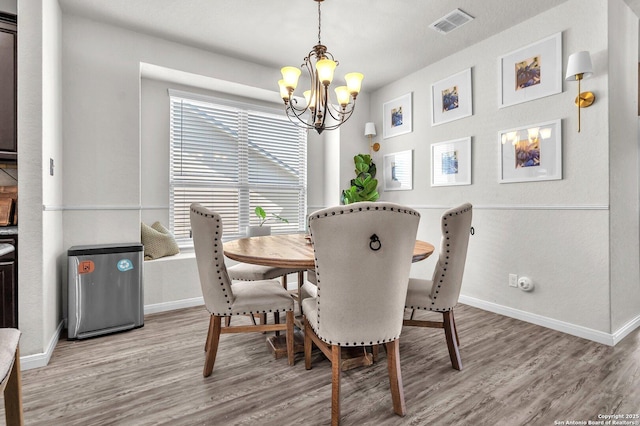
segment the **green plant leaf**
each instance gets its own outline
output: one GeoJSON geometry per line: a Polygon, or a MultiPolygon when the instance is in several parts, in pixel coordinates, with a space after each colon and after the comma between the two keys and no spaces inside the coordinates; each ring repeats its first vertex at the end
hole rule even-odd
{"type": "Polygon", "coordinates": [[[368,172],[371,176],[373,178],[376,176],[377,168],[375,164],[376,163],[371,162],[369,166],[369,168],[368,172]]]}
{"type": "Polygon", "coordinates": [[[376,201],[379,197],[377,190],[378,181],[374,179],[377,169],[375,164],[369,154],[359,154],[354,157],[355,172],[356,178],[350,181],[351,187],[342,191],[341,200],[342,204],[349,204],[362,201],[376,201]]]}
{"type": "Polygon", "coordinates": [[[356,169],[355,171],[358,175],[363,173],[367,173],[369,170],[369,165],[365,163],[356,163],[356,169]]]}
{"type": "Polygon", "coordinates": [[[363,192],[367,193],[371,193],[375,192],[378,184],[378,181],[375,179],[367,179],[364,186],[364,190],[363,192]]]}

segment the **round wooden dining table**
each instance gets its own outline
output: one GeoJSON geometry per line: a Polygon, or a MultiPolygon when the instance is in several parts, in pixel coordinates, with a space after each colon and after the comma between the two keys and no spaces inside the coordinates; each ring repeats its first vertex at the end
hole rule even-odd
{"type": "MultiPolygon", "coordinates": [[[[283,234],[243,238],[226,242],[223,244],[224,253],[228,258],[239,262],[284,268],[305,269],[315,269],[315,264],[313,247],[307,235],[301,233],[297,234],[283,234]]],[[[434,246],[427,242],[416,240],[413,255],[413,262],[421,261],[429,257],[434,252],[434,246]]]]}
{"type": "MultiPolygon", "coordinates": [[[[223,243],[224,255],[230,259],[245,263],[294,269],[298,269],[298,291],[292,294],[300,306],[300,289],[304,282],[304,270],[315,270],[315,262],[313,246],[308,236],[302,233],[297,234],[283,234],[242,238],[223,243]]],[[[342,371],[357,367],[371,365],[377,356],[367,352],[365,348],[349,348],[353,350],[343,350],[342,371]]],[[[284,337],[276,335],[266,338],[267,346],[276,358],[286,357],[286,341],[284,337]]],[[[413,255],[413,262],[421,261],[429,257],[434,251],[434,246],[427,242],[416,240],[413,255]]],[[[296,330],[294,334],[294,352],[303,352],[303,335],[296,330]]],[[[296,317],[296,326],[301,329],[303,328],[300,318],[296,317]]]]}

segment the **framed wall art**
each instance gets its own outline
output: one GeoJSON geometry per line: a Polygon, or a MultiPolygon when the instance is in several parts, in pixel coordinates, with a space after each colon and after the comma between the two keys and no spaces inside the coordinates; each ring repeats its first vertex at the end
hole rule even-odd
{"type": "Polygon", "coordinates": [[[469,68],[431,85],[431,95],[432,107],[431,122],[433,126],[464,118],[472,115],[472,91],[471,68],[469,68]]]}
{"type": "Polygon", "coordinates": [[[553,180],[562,180],[562,156],[561,133],[561,119],[506,130],[499,131],[500,157],[499,183],[553,180]]]}
{"type": "Polygon", "coordinates": [[[507,54],[499,58],[499,108],[505,107],[555,94],[562,92],[562,47],[561,32],[507,54]]]}
{"type": "Polygon", "coordinates": [[[457,139],[443,142],[435,143],[431,145],[431,186],[471,185],[471,137],[457,139]]]}
{"type": "Polygon", "coordinates": [[[412,164],[413,160],[413,151],[411,150],[404,151],[390,154],[384,156],[384,191],[401,190],[413,190],[412,164]]]}
{"type": "Polygon", "coordinates": [[[411,132],[412,130],[412,93],[409,93],[400,97],[384,103],[383,106],[383,137],[384,139],[411,132]]]}

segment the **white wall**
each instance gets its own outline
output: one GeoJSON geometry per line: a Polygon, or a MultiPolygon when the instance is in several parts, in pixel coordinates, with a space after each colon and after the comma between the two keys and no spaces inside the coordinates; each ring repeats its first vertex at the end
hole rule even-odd
{"type": "MultiPolygon", "coordinates": [[[[382,198],[418,207],[423,214],[420,237],[436,242],[438,218],[444,208],[468,201],[475,205],[473,225],[477,233],[471,238],[462,293],[468,300],[533,317],[543,317],[557,324],[569,324],[576,329],[584,328],[598,336],[615,331],[610,319],[611,263],[609,256],[610,245],[619,244],[610,237],[610,221],[616,220],[614,206],[610,206],[609,141],[609,102],[606,95],[610,84],[609,72],[617,72],[607,67],[607,52],[611,45],[627,34],[614,34],[615,40],[609,41],[607,2],[572,0],[489,39],[481,42],[389,85],[372,94],[372,111],[381,111],[383,102],[413,91],[413,133],[382,140],[381,154],[414,149],[414,191],[383,192],[382,198]],[[505,108],[498,108],[498,57],[558,32],[562,32],[564,65],[570,53],[580,50],[590,50],[596,69],[593,78],[583,81],[583,90],[593,90],[598,98],[595,104],[582,112],[582,132],[577,134],[576,108],[573,103],[577,90],[576,83],[565,81],[563,93],[505,108]],[[558,181],[498,184],[498,130],[562,118],[563,179],[558,181]],[[434,127],[430,125],[430,84],[470,67],[473,75],[473,116],[434,127]],[[472,185],[459,187],[430,187],[430,143],[472,136],[472,185]],[[534,292],[526,293],[508,286],[508,273],[529,276],[537,286],[534,292]]],[[[636,182],[630,190],[636,194],[624,216],[632,231],[631,254],[624,261],[632,264],[625,288],[638,283],[637,266],[637,233],[637,169],[632,166],[623,183],[636,182]]],[[[414,266],[413,276],[429,276],[433,260],[414,266]]],[[[615,327],[640,313],[637,305],[615,327]]],[[[637,48],[637,30],[629,50],[637,48]]],[[[629,89],[629,76],[625,76],[624,88],[629,89]]],[[[627,140],[632,144],[638,140],[632,135],[627,140]]],[[[628,126],[628,117],[624,116],[625,131],[628,126]]],[[[619,55],[628,54],[626,45],[619,55]]],[[[635,52],[628,60],[637,61],[635,52]]],[[[628,32],[634,27],[626,25],[628,32]]]]}
{"type": "Polygon", "coordinates": [[[62,181],[59,176],[45,179],[43,156],[60,159],[62,149],[60,59],[61,27],[61,13],[56,0],[46,0],[41,2],[21,2],[19,11],[20,18],[18,52],[18,141],[18,156],[20,160],[19,181],[19,209],[20,213],[19,232],[20,257],[19,262],[19,325],[24,334],[21,341],[21,350],[24,355],[44,353],[50,345],[61,319],[61,279],[60,268],[62,228],[60,211],[43,212],[43,206],[59,204],[62,198],[62,181]]]}
{"type": "Polygon", "coordinates": [[[638,167],[638,158],[639,144],[637,123],[638,63],[638,18],[622,0],[609,1],[608,30],[608,71],[610,75],[608,93],[599,100],[610,103],[609,118],[610,122],[609,133],[610,155],[609,159],[611,216],[610,223],[611,245],[611,311],[612,331],[619,330],[639,315],[640,307],[640,251],[638,241],[640,230],[638,222],[639,216],[638,184],[640,177],[638,167]]]}

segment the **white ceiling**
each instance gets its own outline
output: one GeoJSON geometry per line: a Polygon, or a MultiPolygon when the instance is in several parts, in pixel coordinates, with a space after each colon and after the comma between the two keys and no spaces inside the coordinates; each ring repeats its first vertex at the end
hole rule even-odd
{"type": "MultiPolygon", "coordinates": [[[[351,71],[364,72],[363,90],[371,91],[407,74],[425,67],[455,52],[489,37],[562,3],[567,0],[327,0],[322,3],[322,42],[341,64],[335,73],[339,76],[351,71]],[[473,21],[446,35],[440,34],[429,28],[430,24],[457,8],[475,17],[473,21]]],[[[307,54],[316,43],[318,30],[317,3],[311,0],[59,0],[64,13],[74,14],[222,54],[254,62],[278,69],[284,65],[299,66],[307,54]]],[[[631,4],[640,0],[628,0],[631,4]]],[[[536,31],[531,28],[522,31],[536,31]]]]}

